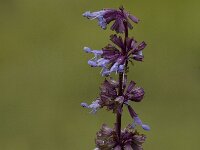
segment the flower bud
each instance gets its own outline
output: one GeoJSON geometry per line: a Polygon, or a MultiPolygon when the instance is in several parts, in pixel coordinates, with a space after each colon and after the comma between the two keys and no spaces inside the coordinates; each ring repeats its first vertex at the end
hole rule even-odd
{"type": "Polygon", "coordinates": [[[130,93],[129,95],[128,93],[128,99],[136,102],[140,102],[143,98],[145,93],[143,88],[139,87],[137,87],[133,89],[130,93]]]}

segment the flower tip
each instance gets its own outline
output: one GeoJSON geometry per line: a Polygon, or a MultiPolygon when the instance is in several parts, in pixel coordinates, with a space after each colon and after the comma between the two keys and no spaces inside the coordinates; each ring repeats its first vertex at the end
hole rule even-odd
{"type": "Polygon", "coordinates": [[[142,127],[144,130],[149,131],[150,129],[151,128],[147,125],[143,124],[142,127]]]}
{"type": "Polygon", "coordinates": [[[91,67],[97,67],[97,63],[95,61],[89,60],[88,63],[91,67]]]}
{"type": "Polygon", "coordinates": [[[90,13],[90,11],[87,11],[82,14],[84,17],[88,17],[90,13]]]}
{"type": "Polygon", "coordinates": [[[85,108],[88,108],[88,104],[86,103],[81,103],[81,106],[85,108]]]}
{"type": "Polygon", "coordinates": [[[84,47],[83,50],[87,53],[91,53],[92,50],[90,50],[92,49],[88,47],[84,47]]]}

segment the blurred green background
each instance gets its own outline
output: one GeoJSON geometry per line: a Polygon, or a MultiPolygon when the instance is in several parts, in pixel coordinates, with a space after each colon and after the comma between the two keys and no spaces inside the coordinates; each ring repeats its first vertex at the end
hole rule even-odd
{"type": "MultiPolygon", "coordinates": [[[[146,41],[148,45],[144,52],[145,58],[144,63],[138,63],[130,69],[129,79],[135,80],[139,86],[143,86],[147,92],[143,103],[134,104],[134,108],[139,114],[142,120],[153,128],[150,132],[140,131],[146,134],[148,138],[144,146],[144,150],[199,150],[200,128],[200,108],[200,41],[200,0],[150,0],[128,0],[124,1],[118,0],[0,0],[0,150],[91,150],[95,147],[94,140],[96,132],[104,121],[111,127],[116,119],[113,114],[104,110],[99,111],[97,115],[90,115],[87,111],[79,106],[82,101],[90,102],[95,99],[99,92],[99,85],[103,80],[99,73],[100,69],[92,69],[87,64],[87,60],[93,56],[85,54],[82,49],[85,45],[98,50],[108,44],[110,30],[104,31],[98,27],[96,21],[90,21],[82,17],[83,12],[89,10],[93,11],[103,8],[112,7],[116,8],[123,4],[126,9],[141,19],[141,21],[130,34],[134,36],[138,41],[146,41]]],[[[132,121],[125,109],[123,117],[124,126],[132,121]]]]}

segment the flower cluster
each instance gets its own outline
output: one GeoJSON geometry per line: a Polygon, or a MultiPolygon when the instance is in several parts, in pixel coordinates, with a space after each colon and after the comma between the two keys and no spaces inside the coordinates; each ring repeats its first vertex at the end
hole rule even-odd
{"type": "Polygon", "coordinates": [[[145,142],[146,136],[142,134],[140,134],[135,130],[132,129],[130,125],[128,126],[123,130],[121,130],[121,143],[118,142],[117,138],[117,134],[115,130],[116,129],[109,128],[107,125],[103,124],[102,127],[98,133],[97,131],[97,137],[95,141],[96,141],[96,149],[94,150],[124,150],[143,150],[142,148],[142,144],[145,142]]]}
{"type": "Polygon", "coordinates": [[[87,53],[93,53],[94,55],[94,57],[88,61],[88,64],[92,67],[102,67],[102,76],[107,76],[111,74],[113,72],[119,73],[120,72],[124,72],[125,64],[127,61],[131,61],[133,60],[138,61],[142,61],[144,57],[142,52],[145,47],[146,47],[146,43],[144,42],[139,43],[141,44],[136,43],[138,42],[132,38],[127,38],[125,42],[123,42],[123,40],[121,36],[118,37],[117,35],[111,35],[111,36],[110,40],[116,45],[113,45],[109,44],[101,50],[92,50],[92,49],[88,47],[84,47],[84,51],[87,53]]]}
{"type": "Polygon", "coordinates": [[[82,103],[81,105],[86,108],[88,108],[92,110],[91,112],[94,113],[96,113],[98,109],[105,107],[108,109],[106,110],[111,110],[115,113],[117,113],[117,111],[120,111],[118,106],[121,105],[125,104],[127,107],[129,111],[130,115],[133,119],[134,120],[132,126],[134,129],[136,125],[142,126],[141,127],[145,130],[150,130],[150,128],[149,126],[142,123],[142,122],[131,106],[129,105],[129,101],[140,102],[143,98],[145,93],[144,92],[143,88],[134,86],[137,84],[133,81],[131,81],[126,87],[126,81],[125,79],[123,83],[124,87],[124,91],[123,95],[119,96],[118,92],[117,92],[119,87],[119,83],[112,78],[108,79],[110,80],[105,80],[103,84],[101,85],[100,90],[100,97],[99,97],[89,105],[86,103],[82,103]]]}
{"type": "Polygon", "coordinates": [[[126,27],[125,28],[124,21],[125,23],[126,21],[129,28],[130,29],[134,28],[133,27],[130,22],[129,20],[130,20],[135,23],[138,23],[139,21],[139,19],[132,15],[126,11],[125,11],[123,7],[119,8],[119,10],[111,9],[104,9],[99,11],[93,12],[88,11],[83,14],[84,17],[86,17],[91,20],[96,19],[98,20],[98,23],[101,28],[106,29],[108,24],[113,21],[114,21],[113,25],[111,26],[111,30],[113,30],[117,32],[118,33],[122,33],[124,32],[126,27]]]}

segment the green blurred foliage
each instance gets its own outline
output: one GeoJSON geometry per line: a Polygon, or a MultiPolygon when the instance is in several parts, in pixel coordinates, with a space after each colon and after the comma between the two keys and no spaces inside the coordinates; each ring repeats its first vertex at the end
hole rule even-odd
{"type": "MultiPolygon", "coordinates": [[[[199,110],[200,90],[200,44],[199,40],[200,32],[200,0],[194,0],[189,1],[183,0],[146,0],[142,1],[136,0],[55,0],[0,0],[0,150],[93,150],[95,134],[103,122],[113,126],[116,117],[111,113],[102,110],[95,116],[89,114],[87,110],[80,108],[81,101],[91,102],[99,94],[98,87],[103,80],[100,76],[99,69],[91,69],[87,64],[87,60],[93,56],[83,53],[82,47],[89,46],[98,50],[108,43],[109,36],[112,32],[108,30],[104,31],[98,27],[96,21],[90,21],[82,17],[82,13],[87,10],[97,10],[107,7],[117,7],[123,4],[125,8],[141,19],[141,21],[130,34],[140,41],[144,40],[149,44],[144,52],[146,60],[142,63],[137,63],[130,70],[129,79],[135,80],[139,86],[143,86],[146,91],[144,102],[133,105],[143,121],[151,125],[152,130],[149,132],[141,131],[149,136],[144,146],[145,150],[199,150],[200,129],[199,110]]],[[[124,126],[132,121],[124,109],[123,122],[124,126]]]]}

